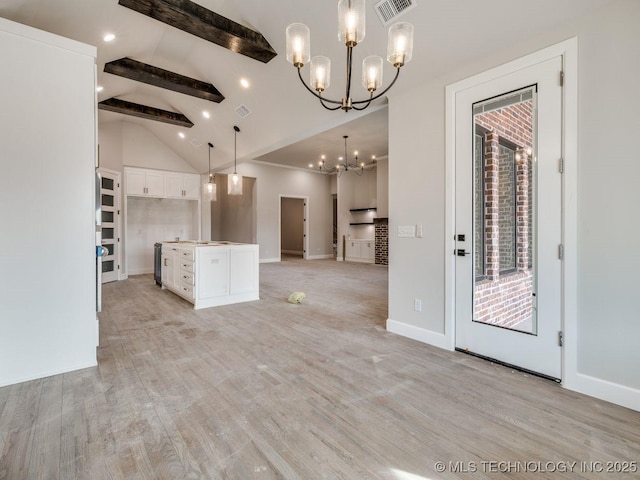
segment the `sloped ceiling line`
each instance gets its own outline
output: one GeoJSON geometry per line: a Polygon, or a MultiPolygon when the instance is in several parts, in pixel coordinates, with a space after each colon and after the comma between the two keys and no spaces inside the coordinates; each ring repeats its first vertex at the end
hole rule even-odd
{"type": "Polygon", "coordinates": [[[246,27],[188,0],[119,0],[118,4],[126,7],[198,37],[259,61],[266,63],[278,55],[261,33],[246,27]]]}

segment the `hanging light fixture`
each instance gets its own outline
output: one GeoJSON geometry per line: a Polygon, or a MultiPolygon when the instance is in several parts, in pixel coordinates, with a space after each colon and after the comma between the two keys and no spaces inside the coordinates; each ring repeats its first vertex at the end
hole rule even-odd
{"type": "Polygon", "coordinates": [[[329,87],[331,63],[329,57],[317,56],[310,60],[310,87],[302,78],[301,69],[310,59],[310,29],[302,23],[291,23],[286,30],[286,57],[297,69],[300,80],[309,92],[318,98],[323,107],[329,110],[341,109],[347,112],[352,109],[363,110],[369,106],[371,102],[385,94],[395,84],[400,72],[400,68],[411,60],[413,45],[413,25],[406,22],[396,23],[389,28],[388,35],[387,60],[396,68],[396,74],[389,86],[375,96],[374,92],[382,85],[383,60],[380,56],[374,55],[364,58],[362,68],[362,85],[369,93],[369,99],[353,100],[351,96],[351,87],[353,48],[365,38],[365,0],[338,0],[338,40],[345,43],[347,50],[347,64],[345,96],[340,100],[334,100],[323,97],[323,92],[329,87]]]}
{"type": "Polygon", "coordinates": [[[203,189],[205,195],[207,195],[210,201],[217,201],[217,188],[214,175],[211,172],[211,168],[210,164],[211,158],[211,149],[214,147],[212,143],[208,142],[209,150],[209,162],[208,171],[209,173],[208,178],[208,182],[204,184],[203,189]]]}
{"type": "Polygon", "coordinates": [[[354,150],[354,158],[353,162],[349,162],[347,151],[347,143],[348,135],[343,135],[344,143],[344,156],[338,158],[339,162],[334,167],[326,165],[324,154],[318,163],[318,168],[322,173],[331,174],[336,174],[340,176],[342,172],[351,171],[355,172],[359,177],[366,171],[372,170],[377,165],[375,157],[373,155],[370,163],[362,162],[358,161],[358,152],[354,150]]]}
{"type": "Polygon", "coordinates": [[[228,176],[228,195],[242,195],[242,189],[243,177],[237,173],[237,168],[236,164],[237,160],[237,134],[240,130],[238,126],[234,126],[234,173],[228,176]]]}

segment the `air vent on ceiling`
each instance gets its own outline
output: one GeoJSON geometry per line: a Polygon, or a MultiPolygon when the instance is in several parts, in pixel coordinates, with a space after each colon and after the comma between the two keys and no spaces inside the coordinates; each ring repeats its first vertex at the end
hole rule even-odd
{"type": "Polygon", "coordinates": [[[192,138],[189,143],[195,148],[199,148],[201,146],[201,142],[195,138],[192,138]]]}
{"type": "Polygon", "coordinates": [[[389,24],[399,16],[416,7],[416,0],[383,0],[375,4],[374,8],[381,22],[385,26],[389,24]]]}
{"type": "Polygon", "coordinates": [[[235,108],[235,112],[240,118],[244,118],[251,114],[251,112],[247,106],[243,104],[235,108]]]}

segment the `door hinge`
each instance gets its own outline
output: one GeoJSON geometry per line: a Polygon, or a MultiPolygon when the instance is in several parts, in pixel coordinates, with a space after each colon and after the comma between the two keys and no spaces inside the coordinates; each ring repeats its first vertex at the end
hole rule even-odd
{"type": "Polygon", "coordinates": [[[561,71],[559,77],[559,82],[561,87],[564,86],[564,73],[565,72],[561,71]]]}
{"type": "Polygon", "coordinates": [[[559,173],[564,173],[564,158],[560,158],[559,160],[559,164],[558,169],[559,167],[559,173]]]}
{"type": "Polygon", "coordinates": [[[558,346],[562,347],[564,343],[564,335],[562,331],[559,331],[558,334],[558,346]]]}
{"type": "Polygon", "coordinates": [[[559,244],[558,249],[558,256],[559,260],[564,260],[564,246],[563,244],[559,244]]]}

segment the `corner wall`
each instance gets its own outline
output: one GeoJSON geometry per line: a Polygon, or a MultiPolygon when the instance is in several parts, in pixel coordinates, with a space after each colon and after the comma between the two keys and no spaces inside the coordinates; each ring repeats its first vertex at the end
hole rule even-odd
{"type": "Polygon", "coordinates": [[[572,388],[640,410],[640,355],[636,344],[640,334],[636,297],[640,267],[640,255],[629,241],[640,237],[640,227],[635,210],[640,203],[640,190],[636,185],[640,172],[635,139],[640,128],[639,105],[634,91],[640,71],[636,50],[640,42],[640,3],[620,2],[520,46],[509,48],[413,90],[404,91],[391,98],[389,108],[390,163],[389,168],[390,196],[389,202],[390,254],[389,279],[389,319],[403,325],[405,334],[415,334],[428,343],[437,344],[445,331],[445,262],[450,260],[444,248],[445,230],[445,86],[576,35],[579,54],[578,184],[577,320],[578,338],[569,339],[577,344],[577,379],[572,388]],[[425,224],[424,238],[397,238],[397,225],[425,224]],[[423,312],[413,310],[414,297],[423,299],[423,312]]]}

